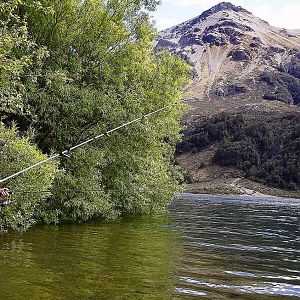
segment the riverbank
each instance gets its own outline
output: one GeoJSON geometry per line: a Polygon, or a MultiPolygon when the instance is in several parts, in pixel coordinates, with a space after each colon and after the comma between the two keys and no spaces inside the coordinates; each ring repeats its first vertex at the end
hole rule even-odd
{"type": "Polygon", "coordinates": [[[186,192],[192,194],[198,194],[221,195],[235,195],[255,197],[274,197],[291,198],[300,199],[300,191],[287,191],[279,189],[266,186],[240,177],[238,178],[221,178],[215,179],[187,184],[186,192]]]}
{"type": "Polygon", "coordinates": [[[176,196],[176,199],[181,200],[209,200],[232,201],[243,201],[256,202],[263,203],[282,204],[287,203],[287,200],[289,205],[300,205],[300,198],[294,198],[280,197],[268,195],[257,195],[253,196],[247,195],[240,195],[234,194],[230,195],[230,194],[226,195],[216,194],[215,195],[209,194],[199,194],[185,193],[181,193],[176,196]]]}

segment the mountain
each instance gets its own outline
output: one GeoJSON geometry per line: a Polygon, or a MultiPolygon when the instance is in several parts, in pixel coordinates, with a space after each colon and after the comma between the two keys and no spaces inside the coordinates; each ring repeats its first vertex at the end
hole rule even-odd
{"type": "Polygon", "coordinates": [[[179,147],[178,162],[185,168],[192,183],[199,183],[205,180],[244,177],[274,187],[297,190],[300,185],[300,144],[298,140],[300,104],[300,31],[277,28],[260,19],[245,9],[227,2],[222,2],[192,19],[160,32],[155,44],[155,50],[166,49],[187,62],[191,67],[191,80],[185,89],[186,101],[190,108],[183,121],[187,128],[184,141],[179,147]],[[241,155],[240,161],[230,163],[223,158],[228,154],[220,155],[220,149],[224,149],[224,142],[232,155],[236,155],[240,148],[254,153],[252,159],[241,155]],[[264,174],[262,169],[274,164],[274,168],[264,174]],[[240,122],[240,130],[231,128],[235,122],[240,122]],[[259,139],[268,140],[268,145],[261,146],[259,139]],[[216,136],[211,135],[212,127],[217,131],[216,136]],[[287,162],[292,165],[293,171],[286,166],[287,162]],[[204,141],[201,136],[207,136],[209,141],[204,141]],[[249,130],[255,132],[257,136],[249,134],[249,130]],[[239,115],[244,121],[235,119],[239,115]],[[292,172],[293,176],[288,176],[287,172],[292,172]],[[249,129],[254,124],[256,128],[249,129]],[[268,179],[262,180],[265,175],[268,179]]]}
{"type": "Polygon", "coordinates": [[[223,2],[200,14],[200,16],[160,32],[156,42],[156,49],[163,47],[167,48],[170,52],[181,57],[193,68],[191,73],[193,80],[187,88],[188,102],[194,110],[194,114],[203,114],[202,101],[218,101],[210,106],[211,110],[214,106],[217,112],[220,108],[219,102],[226,101],[228,109],[236,108],[237,103],[247,110],[250,105],[254,106],[263,99],[280,101],[287,104],[300,105],[300,87],[298,79],[300,78],[300,33],[296,31],[290,31],[272,26],[241,7],[235,6],[230,3],[223,2]],[[235,101],[245,99],[240,102],[235,101]]]}

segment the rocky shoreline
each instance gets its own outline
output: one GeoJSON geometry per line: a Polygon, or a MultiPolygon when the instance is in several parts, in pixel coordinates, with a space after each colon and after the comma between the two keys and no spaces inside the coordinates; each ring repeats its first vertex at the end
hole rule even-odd
{"type": "Polygon", "coordinates": [[[218,179],[209,181],[194,183],[190,183],[186,185],[186,192],[193,194],[226,195],[244,196],[255,197],[279,197],[293,199],[300,199],[300,191],[289,191],[268,187],[264,185],[242,178],[229,178],[224,180],[218,179]]]}
{"type": "Polygon", "coordinates": [[[187,193],[183,193],[176,196],[176,199],[183,200],[212,200],[233,201],[252,201],[267,202],[265,201],[270,202],[270,201],[275,204],[284,204],[288,203],[290,205],[300,205],[300,198],[292,198],[280,197],[268,195],[260,196],[256,195],[252,196],[248,195],[229,195],[213,194],[215,195],[207,194],[199,194],[187,193]]]}

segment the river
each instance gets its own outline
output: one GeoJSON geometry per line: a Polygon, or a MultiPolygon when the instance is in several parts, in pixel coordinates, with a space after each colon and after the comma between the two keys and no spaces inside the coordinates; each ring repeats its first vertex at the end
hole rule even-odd
{"type": "Polygon", "coordinates": [[[171,299],[300,299],[300,200],[265,198],[193,195],[183,194],[174,201],[167,214],[149,217],[139,216],[113,222],[92,222],[80,225],[46,226],[36,227],[23,234],[15,233],[0,233],[0,300],[40,299],[171,299]]]}

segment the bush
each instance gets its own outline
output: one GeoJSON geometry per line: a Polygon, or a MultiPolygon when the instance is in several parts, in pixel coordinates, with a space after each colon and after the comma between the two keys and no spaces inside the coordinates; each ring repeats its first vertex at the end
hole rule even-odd
{"type": "Polygon", "coordinates": [[[234,165],[239,167],[239,168],[247,170],[253,165],[257,164],[259,160],[259,154],[256,149],[254,145],[246,141],[240,141],[236,142],[227,142],[222,144],[216,153],[214,157],[214,162],[215,162],[221,165],[229,166],[234,165]]]}
{"type": "MultiPolygon", "coordinates": [[[[0,229],[4,229],[25,230],[40,220],[40,215],[49,193],[44,192],[51,189],[57,170],[57,163],[52,161],[28,172],[8,182],[5,186],[11,189],[14,193],[13,197],[15,198],[16,202],[9,206],[5,207],[0,207],[0,229]]],[[[0,163],[1,167],[0,172],[1,179],[23,169],[48,157],[41,153],[30,141],[27,137],[19,138],[17,128],[7,129],[0,122],[0,163]]]]}
{"type": "Polygon", "coordinates": [[[216,142],[221,142],[225,138],[232,135],[238,133],[239,129],[244,127],[245,121],[244,116],[239,116],[223,113],[201,123],[196,126],[191,130],[186,132],[184,140],[177,146],[177,153],[196,152],[216,142]]]}
{"type": "Polygon", "coordinates": [[[276,100],[291,104],[295,104],[296,105],[300,103],[300,83],[299,79],[289,74],[285,73],[281,73],[264,73],[260,76],[260,80],[267,83],[269,87],[268,92],[264,95],[264,99],[269,100],[276,100]]]}
{"type": "Polygon", "coordinates": [[[80,149],[67,160],[62,162],[62,166],[68,169],[62,174],[55,179],[53,193],[47,204],[50,214],[45,214],[43,220],[47,223],[72,222],[83,222],[93,218],[97,218],[110,219],[116,217],[117,213],[110,198],[110,194],[105,192],[103,187],[100,169],[104,159],[102,151],[91,147],[87,149],[80,149]]]}
{"type": "Polygon", "coordinates": [[[213,144],[219,145],[214,157],[214,162],[221,165],[237,167],[245,171],[247,177],[274,187],[279,187],[285,189],[297,189],[300,185],[300,118],[298,114],[283,115],[280,119],[274,118],[268,122],[253,122],[253,119],[247,119],[246,117],[227,114],[222,114],[205,121],[192,130],[186,133],[184,140],[178,147],[177,153],[201,151],[204,148],[213,144]]]}

